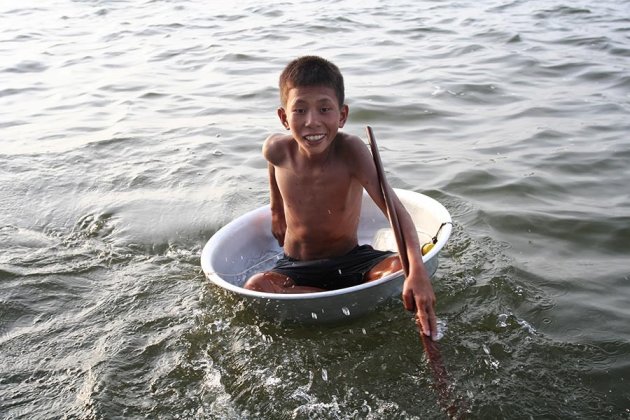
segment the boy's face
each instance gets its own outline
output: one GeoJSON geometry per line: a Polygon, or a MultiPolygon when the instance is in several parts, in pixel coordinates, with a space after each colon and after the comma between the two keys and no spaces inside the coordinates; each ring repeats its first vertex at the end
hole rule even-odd
{"type": "Polygon", "coordinates": [[[338,133],[338,129],[343,127],[347,119],[348,113],[348,108],[346,104],[340,108],[335,91],[331,88],[323,86],[293,87],[288,92],[286,104],[286,108],[278,108],[278,115],[283,125],[290,130],[301,149],[309,155],[315,155],[325,152],[332,143],[338,133]]]}

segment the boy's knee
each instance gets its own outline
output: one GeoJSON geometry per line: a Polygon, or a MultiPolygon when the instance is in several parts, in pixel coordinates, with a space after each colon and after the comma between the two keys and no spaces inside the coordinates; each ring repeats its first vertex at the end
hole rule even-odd
{"type": "Polygon", "coordinates": [[[400,259],[399,254],[395,254],[390,256],[384,261],[387,261],[390,273],[401,271],[403,267],[400,259]]]}
{"type": "Polygon", "coordinates": [[[244,283],[243,288],[250,290],[257,290],[258,288],[258,284],[259,284],[262,273],[258,273],[252,276],[244,283]]]}
{"type": "Polygon", "coordinates": [[[261,272],[263,273],[258,273],[249,278],[243,286],[245,289],[262,292],[278,293],[280,289],[285,289],[294,285],[291,279],[278,273],[272,272],[261,272]]]}
{"type": "Polygon", "coordinates": [[[245,289],[257,291],[265,291],[269,284],[268,273],[264,272],[265,273],[258,273],[250,277],[243,286],[245,289]]]}
{"type": "Polygon", "coordinates": [[[402,270],[402,265],[398,253],[393,255],[389,256],[381,261],[368,272],[367,281],[376,280],[382,277],[402,270]]]}

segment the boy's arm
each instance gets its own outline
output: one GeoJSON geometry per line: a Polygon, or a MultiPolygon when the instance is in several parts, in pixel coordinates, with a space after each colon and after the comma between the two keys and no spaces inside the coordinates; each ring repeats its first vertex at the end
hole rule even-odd
{"type": "Polygon", "coordinates": [[[272,233],[278,242],[280,246],[283,246],[287,227],[284,210],[284,201],[278,186],[275,173],[275,165],[281,164],[286,156],[286,136],[278,134],[272,134],[264,141],[262,151],[263,155],[268,162],[270,197],[271,218],[272,226],[272,233]]]}
{"type": "Polygon", "coordinates": [[[416,228],[409,214],[391,188],[387,186],[390,191],[390,195],[393,199],[397,215],[405,241],[407,254],[409,262],[409,273],[404,283],[402,297],[405,308],[410,311],[415,311],[417,315],[425,335],[430,336],[435,340],[437,337],[437,321],[434,308],[436,300],[433,290],[430,278],[422,260],[421,248],[417,234],[416,228]]]}
{"type": "Polygon", "coordinates": [[[275,167],[270,163],[268,163],[269,173],[270,197],[271,218],[272,226],[272,234],[277,240],[280,246],[284,246],[284,239],[287,228],[284,211],[284,204],[275,176],[275,167]]]}
{"type": "MultiPolygon", "coordinates": [[[[428,336],[437,337],[437,322],[434,309],[436,299],[433,290],[431,282],[422,260],[421,250],[415,226],[410,216],[390,186],[386,185],[393,200],[407,249],[401,252],[407,252],[409,263],[409,273],[404,283],[402,297],[405,308],[410,311],[415,311],[420,322],[424,334],[428,336]]],[[[355,174],[370,196],[388,218],[386,207],[372,156],[367,147],[360,139],[356,138],[356,141],[351,141],[351,153],[355,167],[355,174]]]]}

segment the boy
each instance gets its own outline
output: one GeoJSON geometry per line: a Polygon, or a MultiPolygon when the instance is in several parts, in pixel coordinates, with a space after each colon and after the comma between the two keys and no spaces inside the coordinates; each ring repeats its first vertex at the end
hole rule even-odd
{"type": "MultiPolygon", "coordinates": [[[[344,86],[342,74],[335,65],[320,57],[304,56],[289,63],[280,76],[281,107],[277,111],[280,121],[290,134],[273,134],[266,139],[263,146],[263,155],[268,160],[273,235],[284,249],[285,256],[269,271],[253,275],[243,287],[253,290],[275,293],[304,293],[343,288],[373,280],[401,269],[401,264],[397,254],[375,250],[369,245],[358,246],[357,235],[363,188],[386,215],[385,203],[381,192],[375,165],[369,150],[360,138],[339,132],[347,120],[349,109],[344,102],[344,86]]],[[[435,298],[430,280],[423,264],[416,230],[409,215],[392,191],[396,208],[407,247],[410,269],[403,287],[403,303],[409,311],[416,310],[423,331],[426,335],[435,337],[437,330],[434,310],[435,298]]]]}

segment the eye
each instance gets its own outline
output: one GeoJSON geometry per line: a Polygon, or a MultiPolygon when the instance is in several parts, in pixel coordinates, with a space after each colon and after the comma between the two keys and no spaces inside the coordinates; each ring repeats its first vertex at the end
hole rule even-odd
{"type": "Polygon", "coordinates": [[[326,113],[331,111],[332,108],[330,107],[322,107],[321,110],[322,113],[326,113]]]}
{"type": "Polygon", "coordinates": [[[303,114],[305,113],[305,109],[301,108],[294,108],[293,111],[294,113],[299,114],[303,114]]]}

